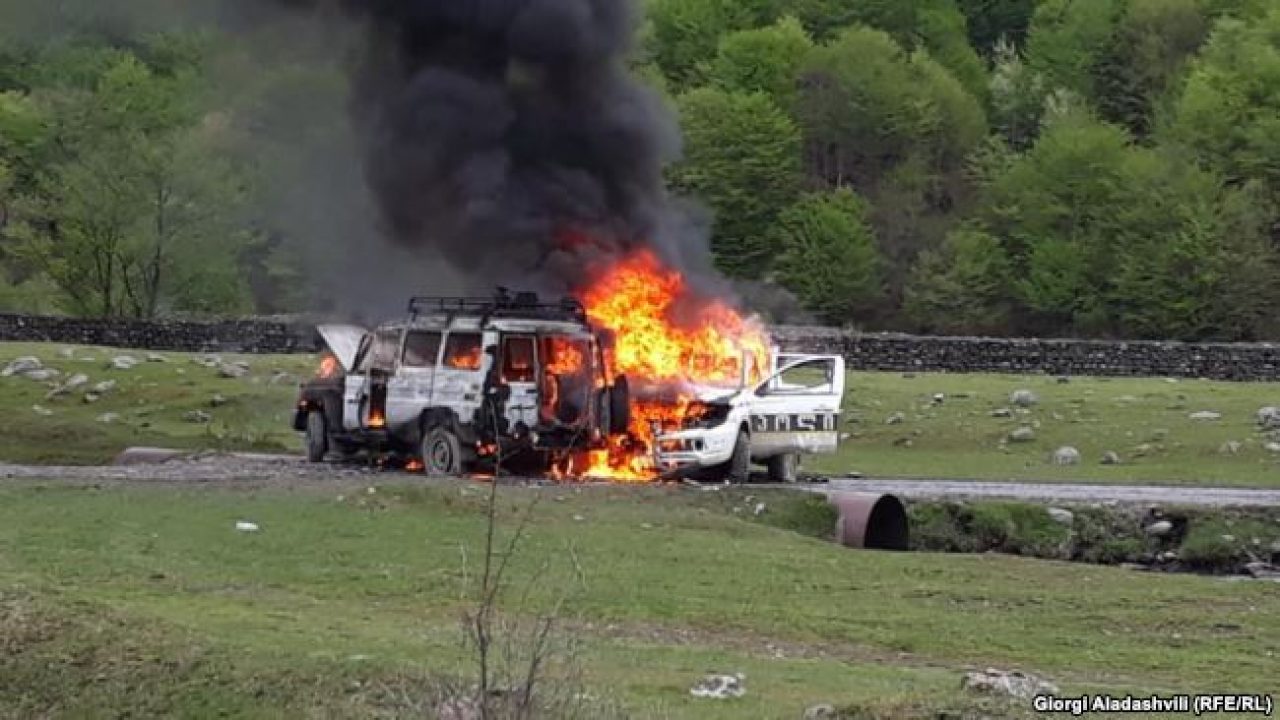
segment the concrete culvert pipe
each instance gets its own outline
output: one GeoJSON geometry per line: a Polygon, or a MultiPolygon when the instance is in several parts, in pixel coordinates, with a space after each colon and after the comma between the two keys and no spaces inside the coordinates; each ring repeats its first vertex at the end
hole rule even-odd
{"type": "Polygon", "coordinates": [[[907,550],[909,538],[907,513],[902,502],[893,495],[869,493],[834,493],[829,496],[829,501],[838,512],[835,533],[836,541],[847,547],[883,550],[907,550]]]}

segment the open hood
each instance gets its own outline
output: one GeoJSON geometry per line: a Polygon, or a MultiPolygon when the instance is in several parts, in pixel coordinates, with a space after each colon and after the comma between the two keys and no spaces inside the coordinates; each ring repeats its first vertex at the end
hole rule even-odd
{"type": "Polygon", "coordinates": [[[356,356],[363,340],[369,332],[364,328],[352,325],[331,324],[318,326],[317,330],[328,348],[334,355],[342,366],[345,373],[351,373],[354,367],[356,356]]]}

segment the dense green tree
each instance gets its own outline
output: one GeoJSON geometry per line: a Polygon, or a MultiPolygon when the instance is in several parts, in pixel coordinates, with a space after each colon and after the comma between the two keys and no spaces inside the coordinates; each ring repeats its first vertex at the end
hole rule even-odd
{"type": "Polygon", "coordinates": [[[1218,21],[1200,59],[1194,63],[1184,91],[1175,106],[1173,119],[1167,138],[1192,152],[1200,161],[1220,171],[1233,183],[1255,178],[1266,182],[1276,197],[1280,197],[1280,7],[1274,7],[1265,15],[1251,22],[1228,17],[1218,21]]]}
{"type": "Polygon", "coordinates": [[[16,252],[58,286],[71,311],[82,314],[152,316],[163,310],[242,310],[244,294],[234,267],[236,249],[232,229],[227,226],[239,190],[231,170],[208,142],[209,128],[195,125],[187,77],[158,77],[138,60],[128,56],[105,70],[91,93],[55,93],[48,101],[61,112],[57,134],[62,152],[37,174],[34,190],[20,201],[21,242],[16,252]]]}
{"type": "Polygon", "coordinates": [[[914,327],[925,332],[958,334],[979,333],[999,333],[1007,329],[1010,311],[1012,279],[1008,259],[1003,248],[997,239],[979,229],[961,228],[949,235],[942,247],[922,253],[907,290],[905,310],[914,327]]]}
{"type": "Polygon", "coordinates": [[[650,27],[646,37],[649,52],[676,89],[688,88],[699,80],[698,65],[714,57],[721,37],[730,32],[754,27],[768,22],[773,16],[773,0],[648,0],[646,10],[650,27]]]}
{"type": "Polygon", "coordinates": [[[758,279],[769,268],[772,251],[764,234],[780,210],[791,202],[800,190],[800,134],[793,122],[765,93],[738,93],[703,87],[680,96],[678,101],[686,137],[685,159],[669,173],[674,187],[708,202],[716,216],[712,244],[718,266],[733,277],[758,279]]]}
{"type": "Polygon", "coordinates": [[[1016,46],[1024,45],[1030,23],[1038,0],[957,0],[957,5],[965,17],[971,44],[982,54],[992,55],[998,43],[1003,42],[1016,46]]]}
{"type": "Polygon", "coordinates": [[[705,73],[710,83],[725,90],[740,92],[761,92],[770,95],[780,108],[787,109],[793,107],[800,67],[814,46],[803,26],[795,18],[787,16],[771,26],[731,33],[721,39],[717,54],[705,73]]]}
{"type": "Polygon", "coordinates": [[[1209,30],[1209,20],[1200,7],[1199,0],[1130,0],[1118,24],[1109,50],[1103,54],[1094,70],[1097,105],[1104,118],[1121,124],[1140,137],[1145,136],[1151,131],[1154,117],[1171,86],[1181,79],[1188,61],[1204,42],[1209,30]]]}
{"type": "Polygon", "coordinates": [[[1027,65],[1019,55],[1017,49],[1010,42],[997,42],[994,52],[990,97],[990,113],[992,126],[1012,148],[1026,149],[1037,137],[1047,95],[1042,76],[1027,65]]]}
{"type": "Polygon", "coordinates": [[[774,231],[775,242],[781,251],[777,267],[779,280],[796,295],[808,309],[829,323],[845,323],[870,317],[882,306],[881,264],[867,219],[868,208],[865,202],[849,189],[840,188],[833,191],[807,196],[781,213],[774,231]]]}
{"type": "Polygon", "coordinates": [[[797,113],[808,140],[811,172],[838,186],[850,180],[859,188],[873,187],[884,173],[912,157],[924,158],[928,167],[940,170],[956,168],[983,137],[987,123],[981,107],[948,72],[923,53],[906,53],[891,37],[880,31],[855,26],[831,42],[814,49],[802,68],[797,113]]]}
{"type": "Polygon", "coordinates": [[[854,3],[843,0],[786,0],[783,4],[784,11],[795,14],[816,37],[828,40],[856,23],[887,32],[901,46],[909,51],[924,49],[959,80],[975,96],[982,97],[985,92],[986,76],[982,62],[969,42],[965,18],[953,0],[860,0],[854,3]]]}
{"type": "Polygon", "coordinates": [[[1034,13],[1028,36],[1027,56],[1029,67],[1043,75],[1049,89],[1063,88],[1090,100],[1098,97],[1095,86],[1097,69],[1105,56],[1110,52],[1124,7],[1123,0],[1090,0],[1083,2],[1072,0],[1043,0],[1034,13]]]}

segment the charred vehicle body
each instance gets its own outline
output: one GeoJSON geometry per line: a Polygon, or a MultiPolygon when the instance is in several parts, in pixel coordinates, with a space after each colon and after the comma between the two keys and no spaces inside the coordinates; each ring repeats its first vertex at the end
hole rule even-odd
{"type": "Polygon", "coordinates": [[[524,457],[551,469],[582,452],[605,447],[611,435],[625,434],[630,418],[627,378],[609,376],[605,355],[611,344],[611,334],[591,326],[582,305],[572,298],[545,304],[535,294],[498,292],[492,299],[417,297],[410,302],[408,318],[372,330],[346,325],[327,325],[317,328],[327,348],[317,375],[303,386],[292,426],[306,433],[307,458],[317,463],[331,453],[346,455],[365,450],[400,453],[420,459],[429,475],[456,475],[486,457],[524,457]]]}

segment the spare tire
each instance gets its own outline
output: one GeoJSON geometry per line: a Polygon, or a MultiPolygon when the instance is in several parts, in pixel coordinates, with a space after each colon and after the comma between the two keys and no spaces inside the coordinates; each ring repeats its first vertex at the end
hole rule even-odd
{"type": "Polygon", "coordinates": [[[614,384],[609,390],[608,402],[609,408],[609,433],[613,435],[625,434],[629,429],[631,421],[631,410],[629,384],[625,375],[619,375],[614,380],[614,384]]]}

